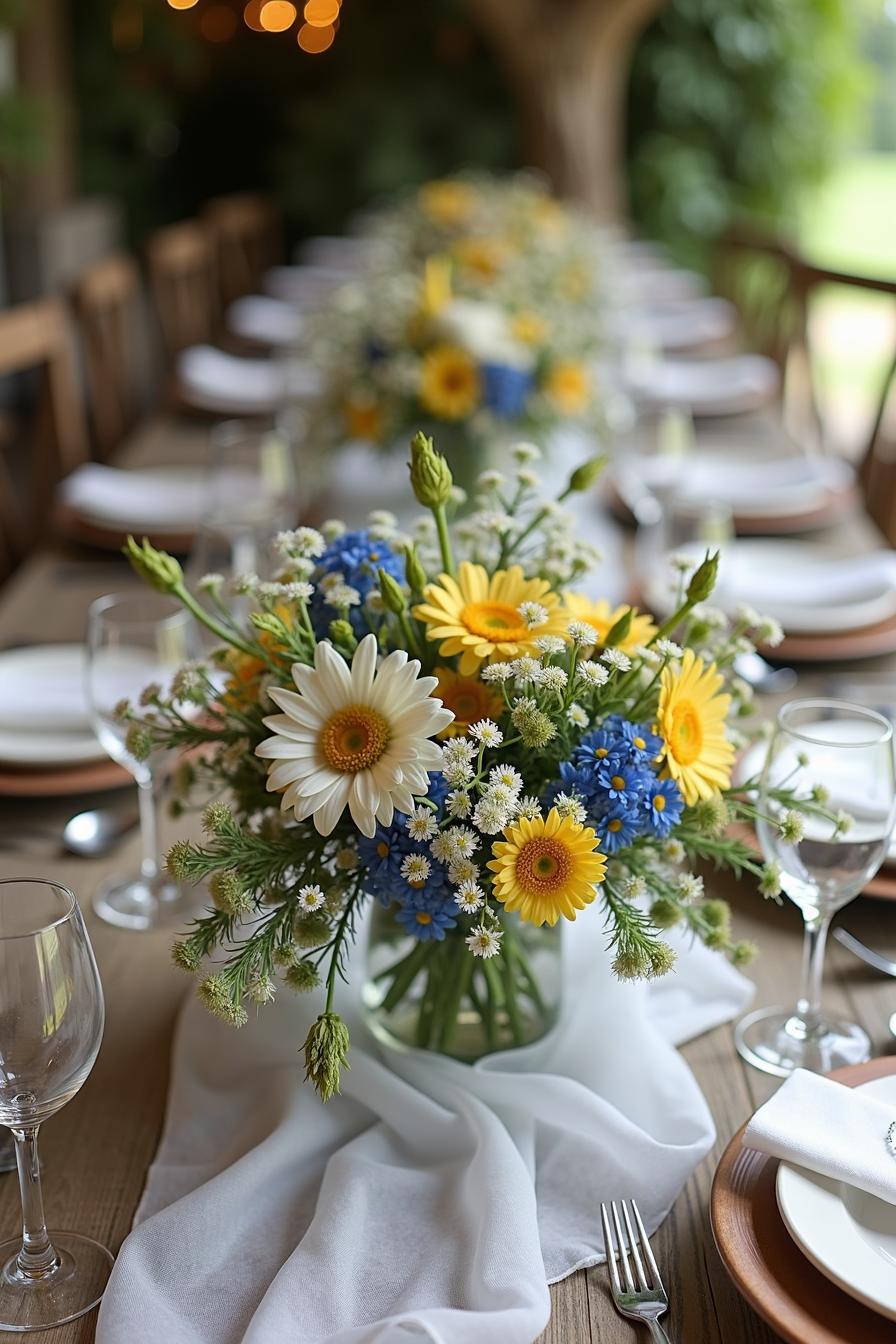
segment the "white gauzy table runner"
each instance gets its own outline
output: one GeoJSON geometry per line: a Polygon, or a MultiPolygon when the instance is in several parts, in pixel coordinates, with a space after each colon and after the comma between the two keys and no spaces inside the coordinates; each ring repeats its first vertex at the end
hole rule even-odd
{"type": "Polygon", "coordinates": [[[97,1344],[410,1344],[533,1344],[550,1317],[548,1284],[603,1258],[598,1205],[602,1199],[636,1196],[650,1231],[657,1226],[714,1138],[706,1102],[675,1044],[736,1016],[749,1002],[752,987],[718,955],[682,940],[677,972],[653,987],[618,983],[610,974],[600,910],[594,906],[564,931],[566,1000],[561,1022],[547,1038],[530,1047],[493,1056],[472,1068],[426,1052],[382,1051],[363,1024],[356,999],[363,968],[359,953],[339,1003],[352,1031],[351,1070],[344,1074],[342,1094],[324,1106],[301,1080],[300,1044],[321,1003],[318,996],[296,998],[285,990],[239,1032],[213,1019],[191,996],[178,1024],[165,1130],[131,1234],[124,1244],[100,1311],[97,1344]]]}

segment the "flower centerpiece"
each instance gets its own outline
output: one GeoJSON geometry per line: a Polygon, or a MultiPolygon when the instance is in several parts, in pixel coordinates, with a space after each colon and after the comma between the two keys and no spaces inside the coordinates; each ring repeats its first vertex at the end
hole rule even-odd
{"type": "MultiPolygon", "coordinates": [[[[362,912],[372,907],[369,975],[365,996],[373,1025],[382,1034],[467,1058],[536,1038],[555,1020],[560,989],[559,929],[596,901],[602,910],[617,976],[651,978],[669,972],[676,957],[663,932],[675,924],[740,963],[753,949],[733,939],[728,907],[706,893],[692,866],[707,859],[754,875],[766,896],[778,893],[777,874],[728,831],[730,821],[756,817],[755,781],[731,787],[738,719],[748,711],[748,691],[730,672],[755,613],[730,625],[705,605],[715,581],[718,557],[710,554],[680,583],[676,610],[659,628],[643,613],[593,600],[576,589],[596,556],[569,535],[561,500],[590,486],[603,463],[592,459],[573,472],[559,502],[542,498],[531,445],[517,445],[514,480],[487,479],[482,513],[458,529],[445,516],[453,481],[447,463],[422,433],[412,443],[410,474],[415,496],[428,513],[412,544],[382,515],[366,530],[348,534],[335,524],[281,534],[282,571],[276,582],[238,581],[256,608],[244,628],[230,611],[221,578],[206,575],[198,598],[187,590],[175,559],[129,539],[133,565],[154,586],[181,599],[222,643],[210,664],[184,667],[169,690],[151,686],[138,706],[122,704],[130,750],[139,758],[158,748],[186,750],[177,778],[178,807],[205,797],[205,841],[175,843],[168,864],[176,879],[207,880],[213,906],[174,947],[177,964],[202,974],[198,990],[211,1011],[237,1026],[278,992],[325,988],[324,1008],[305,1042],[306,1073],[325,1100],[336,1091],[349,1046],[336,995],[362,912]]],[[[781,789],[785,826],[798,827],[800,811],[824,810],[821,798],[792,799],[781,789]]]]}
{"type": "Polygon", "coordinates": [[[431,181],[411,197],[377,216],[371,226],[371,260],[360,276],[334,292],[309,326],[308,353],[325,374],[326,391],[316,411],[315,441],[339,445],[348,437],[391,447],[422,423],[430,425],[457,472],[464,447],[475,459],[504,432],[544,436],[560,424],[574,423],[592,427],[600,421],[600,402],[591,364],[602,340],[598,239],[592,224],[558,203],[536,179],[522,175],[505,179],[480,176],[431,181]]]}

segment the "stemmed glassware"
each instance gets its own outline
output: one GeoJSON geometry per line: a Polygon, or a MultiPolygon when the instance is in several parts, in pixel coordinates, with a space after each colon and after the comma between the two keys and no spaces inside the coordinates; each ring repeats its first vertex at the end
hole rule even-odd
{"type": "Polygon", "coordinates": [[[105,1288],[114,1258],[104,1247],[89,1238],[70,1232],[47,1232],[44,1215],[37,1145],[39,1126],[75,1096],[93,1067],[103,1035],[104,1003],[98,972],[80,909],[69,889],[38,879],[0,881],[0,1123],[13,1131],[22,1200],[23,1238],[0,1242],[0,1331],[21,1332],[49,1328],[77,1318],[97,1304],[105,1288]]]}
{"type": "Polygon", "coordinates": [[[863,1029],[854,1023],[827,1018],[821,1007],[821,988],[826,939],[832,915],[861,892],[886,857],[896,814],[892,724],[879,713],[857,705],[826,699],[791,701],[780,710],[759,787],[757,830],[764,857],[780,866],[782,889],[801,912],[805,923],[804,953],[799,997],[795,1008],[767,1008],[751,1013],[737,1025],[736,1042],[739,1053],[753,1066],[782,1077],[799,1067],[820,1073],[870,1058],[870,1041],[863,1029]],[[789,814],[780,792],[785,786],[807,802],[810,808],[802,819],[789,814]]]}
{"type": "MultiPolygon", "coordinates": [[[[190,895],[164,873],[159,851],[158,828],[158,799],[163,761],[157,756],[138,761],[127,748],[128,726],[115,712],[123,698],[136,703],[147,686],[156,682],[166,689],[179,668],[201,651],[194,620],[175,600],[149,592],[134,594],[113,594],[97,599],[89,607],[86,664],[86,689],[93,727],[105,751],[129,771],[137,781],[143,854],[140,872],[136,877],[110,879],[100,887],[93,901],[95,911],[108,922],[132,929],[147,929],[158,924],[183,919],[190,910],[190,895]]],[[[185,704],[183,713],[196,712],[185,704]]]]}

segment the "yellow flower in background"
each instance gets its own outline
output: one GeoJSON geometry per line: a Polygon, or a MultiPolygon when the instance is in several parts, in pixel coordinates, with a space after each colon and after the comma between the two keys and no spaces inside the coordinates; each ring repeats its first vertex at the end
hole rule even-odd
{"type": "Polygon", "coordinates": [[[476,205],[476,192],[469,184],[445,179],[437,179],[426,184],[419,190],[418,201],[421,209],[434,223],[449,228],[459,227],[469,219],[476,205]]]}
{"type": "Polygon", "coordinates": [[[523,344],[533,346],[543,343],[547,335],[547,324],[541,316],[533,311],[526,310],[516,313],[511,320],[511,332],[514,338],[523,344]]]}
{"type": "Polygon", "coordinates": [[[555,363],[548,371],[543,387],[545,394],[561,414],[571,416],[581,413],[587,406],[591,393],[591,383],[588,369],[579,361],[568,360],[555,363]]]}
{"type": "Polygon", "coordinates": [[[452,421],[463,419],[472,413],[480,401],[481,387],[478,369],[472,357],[460,347],[441,345],[433,348],[423,358],[421,372],[420,399],[425,409],[441,419],[452,421]]]}
{"type": "Polygon", "coordinates": [[[495,842],[491,849],[495,857],[486,865],[493,873],[493,893],[509,913],[519,913],[522,920],[538,925],[546,923],[553,926],[561,916],[571,920],[596,898],[596,885],[604,880],[607,859],[599,852],[596,832],[551,809],[547,817],[523,818],[504,832],[505,840],[495,842]]]}
{"type": "Polygon", "coordinates": [[[503,706],[503,700],[477,677],[464,677],[447,666],[438,666],[433,670],[438,682],[437,694],[445,707],[454,713],[454,720],[443,729],[439,736],[445,738],[464,734],[471,725],[484,718],[496,718],[503,706]]]}
{"type": "Polygon", "coordinates": [[[665,743],[665,775],[675,781],[689,807],[701,799],[712,798],[729,785],[735,750],[727,739],[725,722],[732,697],[719,693],[723,680],[714,663],[707,667],[690,649],[685,649],[679,672],[667,665],[662,671],[657,719],[659,732],[665,743]]]}
{"type": "Polygon", "coordinates": [[[424,602],[414,608],[414,615],[428,626],[427,639],[440,641],[439,652],[444,657],[460,656],[459,671],[464,677],[474,674],[483,662],[512,659],[534,648],[534,640],[541,635],[565,635],[568,618],[559,598],[544,579],[527,579],[519,565],[490,575],[482,565],[464,562],[459,566],[457,580],[443,573],[437,583],[428,585],[423,592],[424,602]],[[534,603],[545,609],[547,620],[535,626],[529,626],[519,610],[523,603],[534,603]]]}
{"type": "Polygon", "coordinates": [[[540,232],[547,236],[560,236],[568,230],[570,222],[569,216],[563,206],[550,196],[545,195],[537,198],[534,203],[532,211],[533,218],[540,232]]]}
{"type": "Polygon", "coordinates": [[[452,300],[451,271],[451,259],[446,255],[440,254],[426,258],[421,287],[420,310],[423,316],[429,318],[437,315],[452,300]]]}
{"type": "Polygon", "coordinates": [[[511,250],[506,243],[498,239],[484,238],[470,238],[461,240],[455,245],[454,254],[458,262],[464,270],[481,280],[488,282],[495,281],[507,263],[511,250]]]}
{"type": "Polygon", "coordinates": [[[344,408],[345,421],[348,433],[352,438],[368,442],[377,443],[381,441],[383,426],[383,416],[381,408],[375,399],[358,396],[348,401],[344,408]]]}
{"type": "MultiPolygon", "coordinates": [[[[564,594],[563,599],[570,619],[587,623],[595,628],[602,642],[609,631],[630,608],[625,604],[612,609],[606,599],[594,601],[582,594],[569,592],[564,594]]],[[[648,643],[658,631],[648,615],[635,611],[629,634],[617,647],[628,652],[648,643]]]]}

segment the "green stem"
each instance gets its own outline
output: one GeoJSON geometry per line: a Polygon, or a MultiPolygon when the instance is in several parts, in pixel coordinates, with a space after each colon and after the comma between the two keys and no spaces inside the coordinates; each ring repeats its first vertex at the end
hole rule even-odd
{"type": "Polygon", "coordinates": [[[513,1042],[515,1046],[523,1045],[524,1037],[523,1026],[516,998],[516,986],[514,981],[513,966],[509,957],[501,956],[501,971],[508,1017],[513,1042]]]}
{"type": "Polygon", "coordinates": [[[497,1036],[498,1021],[497,1016],[500,1009],[504,1004],[504,995],[500,975],[490,959],[482,958],[482,967],[486,982],[492,1018],[495,1029],[495,1036],[497,1036]]]}
{"type": "Polygon", "coordinates": [[[455,937],[453,964],[450,968],[451,974],[451,989],[446,1001],[439,1041],[440,1048],[447,1052],[452,1045],[456,1031],[459,1011],[470,982],[473,966],[473,955],[466,947],[463,936],[455,937]]]}
{"type": "Polygon", "coordinates": [[[406,994],[416,976],[427,960],[431,949],[430,944],[420,942],[412,952],[399,963],[381,974],[386,975],[397,969],[397,973],[387,993],[382,1000],[381,1007],[385,1012],[391,1012],[406,994]]]}
{"type": "Polygon", "coordinates": [[[455,573],[455,568],[447,521],[444,505],[437,505],[433,509],[444,570],[449,576],[454,577],[455,573]]]}
{"type": "Polygon", "coordinates": [[[346,938],[359,894],[357,889],[347,900],[335,934],[330,945],[331,949],[330,962],[327,979],[327,995],[325,1013],[332,1013],[336,978],[338,973],[341,950],[346,938]]]}
{"type": "Polygon", "coordinates": [[[221,641],[254,658],[262,657],[258,650],[236,635],[207,611],[189,592],[183,585],[178,585],[172,592],[194,617],[221,641]]]}
{"type": "Polygon", "coordinates": [[[514,935],[508,941],[507,934],[508,930],[505,925],[504,952],[511,961],[515,961],[526,984],[529,997],[535,1005],[542,1018],[547,1017],[547,1008],[528,959],[514,935]]]}
{"type": "Polygon", "coordinates": [[[485,1031],[487,1041],[490,1049],[494,1049],[496,1044],[495,1037],[493,1016],[490,1010],[490,1002],[486,991],[485,1001],[481,998],[472,971],[476,969],[473,966],[467,991],[474,1009],[479,1017],[485,1031]]]}

